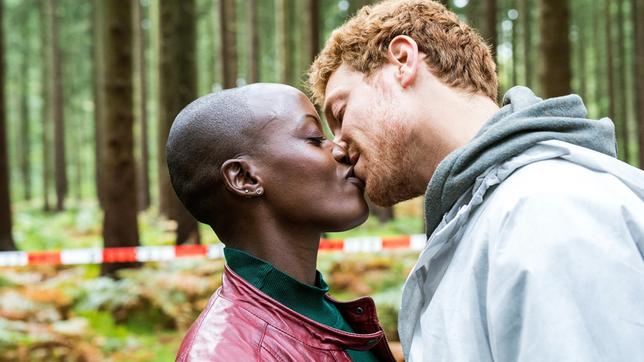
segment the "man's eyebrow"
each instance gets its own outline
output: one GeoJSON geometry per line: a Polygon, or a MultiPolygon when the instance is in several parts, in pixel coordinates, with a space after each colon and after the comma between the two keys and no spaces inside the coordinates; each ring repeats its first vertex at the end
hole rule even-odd
{"type": "Polygon", "coordinates": [[[329,119],[331,119],[335,122],[336,121],[335,116],[331,107],[332,104],[338,100],[339,100],[346,96],[346,92],[344,92],[340,90],[333,93],[330,97],[326,99],[324,106],[324,113],[326,117],[328,122],[329,119]]]}

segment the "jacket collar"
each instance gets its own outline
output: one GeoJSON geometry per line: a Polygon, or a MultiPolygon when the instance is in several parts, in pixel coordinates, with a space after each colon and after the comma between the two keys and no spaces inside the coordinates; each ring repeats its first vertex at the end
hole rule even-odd
{"type": "Polygon", "coordinates": [[[224,271],[222,288],[219,292],[221,297],[227,299],[245,309],[278,330],[300,340],[302,342],[315,348],[368,350],[379,344],[386,343],[383,332],[378,323],[374,304],[371,298],[364,297],[354,301],[345,303],[338,302],[327,296],[328,300],[335,304],[357,333],[351,333],[329,327],[314,321],[290,309],[271,298],[250,284],[226,266],[224,271]]]}

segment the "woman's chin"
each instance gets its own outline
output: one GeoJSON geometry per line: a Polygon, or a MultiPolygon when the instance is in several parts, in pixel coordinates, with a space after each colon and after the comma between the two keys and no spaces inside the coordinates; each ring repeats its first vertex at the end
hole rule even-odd
{"type": "Polygon", "coordinates": [[[368,207],[365,204],[364,208],[358,211],[358,210],[353,214],[348,214],[345,212],[341,214],[336,214],[336,218],[330,227],[327,228],[323,231],[328,232],[340,232],[349,230],[354,228],[364,223],[368,219],[369,213],[368,207]]]}

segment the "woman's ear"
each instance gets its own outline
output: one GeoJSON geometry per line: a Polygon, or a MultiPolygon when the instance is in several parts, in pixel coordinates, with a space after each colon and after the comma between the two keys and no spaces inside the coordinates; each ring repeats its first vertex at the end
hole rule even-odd
{"type": "Polygon", "coordinates": [[[396,76],[397,79],[403,88],[407,88],[414,83],[416,77],[420,59],[417,43],[411,37],[404,35],[398,35],[392,39],[389,45],[387,56],[390,63],[391,63],[397,67],[396,76]]]}
{"type": "Polygon", "coordinates": [[[255,197],[263,195],[264,191],[260,178],[256,175],[256,171],[251,161],[237,158],[228,160],[223,163],[220,170],[222,178],[227,189],[234,194],[238,196],[251,197],[255,197]]]}

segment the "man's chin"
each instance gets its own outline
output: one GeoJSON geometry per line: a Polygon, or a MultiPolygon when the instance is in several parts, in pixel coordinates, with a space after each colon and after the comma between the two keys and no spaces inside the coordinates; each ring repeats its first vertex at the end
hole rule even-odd
{"type": "Polygon", "coordinates": [[[385,207],[390,207],[396,204],[422,195],[422,193],[414,192],[407,188],[398,186],[384,187],[386,185],[379,185],[382,187],[371,187],[367,183],[365,191],[371,202],[378,206],[385,207]]]}

